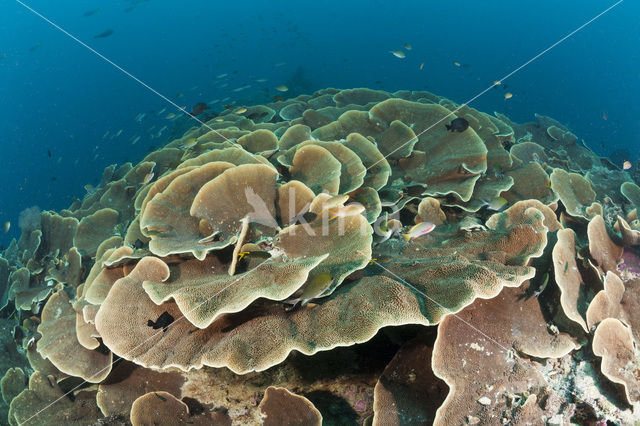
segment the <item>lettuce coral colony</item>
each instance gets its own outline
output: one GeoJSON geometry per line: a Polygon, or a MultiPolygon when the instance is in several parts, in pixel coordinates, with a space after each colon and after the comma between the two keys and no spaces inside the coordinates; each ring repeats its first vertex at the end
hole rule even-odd
{"type": "Polygon", "coordinates": [[[290,99],[223,113],[145,157],[140,163],[108,167],[94,191],[61,212],[32,212],[22,234],[0,257],[0,280],[5,304],[16,309],[15,356],[29,360],[7,371],[0,385],[10,424],[96,423],[123,424],[321,424],[324,420],[341,424],[550,424],[636,421],[640,407],[640,317],[637,312],[640,273],[637,177],[594,154],[561,124],[541,115],[533,122],[519,125],[500,114],[490,115],[427,92],[328,89],[290,99]],[[401,238],[413,225],[429,222],[429,234],[401,238]],[[467,126],[446,126],[459,117],[467,126]],[[609,188],[594,177],[608,175],[609,188]]]}

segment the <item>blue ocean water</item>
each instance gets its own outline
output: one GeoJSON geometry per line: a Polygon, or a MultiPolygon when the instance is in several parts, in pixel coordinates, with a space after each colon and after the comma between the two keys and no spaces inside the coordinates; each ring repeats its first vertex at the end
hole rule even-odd
{"type": "MultiPolygon", "coordinates": [[[[492,83],[514,70],[616,2],[573,0],[561,2],[540,0],[474,2],[386,1],[313,2],[263,1],[224,2],[151,0],[111,1],[27,0],[23,2],[180,106],[192,107],[195,103],[219,100],[212,108],[220,111],[222,103],[260,104],[279,94],[274,87],[285,83],[291,88],[286,97],[327,87],[428,90],[458,102],[466,102],[492,83]],[[404,42],[413,46],[404,59],[395,58],[389,51],[402,48],[404,42]],[[108,30],[114,32],[105,38],[93,37],[108,30]]],[[[0,155],[0,221],[14,224],[8,234],[0,234],[1,246],[19,234],[18,213],[29,206],[60,210],[84,195],[83,185],[98,182],[103,168],[111,163],[137,162],[149,151],[164,144],[193,124],[187,117],[169,121],[163,117],[176,108],[14,0],[4,0],[0,6],[0,155]]],[[[601,156],[626,148],[630,161],[638,157],[640,125],[637,95],[640,91],[640,4],[627,0],[510,77],[503,86],[490,90],[470,105],[481,110],[502,112],[517,122],[532,121],[534,113],[548,115],[567,125],[601,156]],[[505,90],[515,95],[505,101],[505,90]]]]}

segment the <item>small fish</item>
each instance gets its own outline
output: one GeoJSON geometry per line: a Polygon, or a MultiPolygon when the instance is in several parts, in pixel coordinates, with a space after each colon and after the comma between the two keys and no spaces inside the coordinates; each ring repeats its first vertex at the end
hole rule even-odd
{"type": "Polygon", "coordinates": [[[366,208],[362,204],[358,203],[354,203],[344,206],[339,206],[333,209],[328,210],[330,214],[329,221],[330,221],[338,217],[346,217],[358,215],[364,212],[366,208]]]}
{"type": "Polygon", "coordinates": [[[177,117],[175,113],[172,112],[168,113],[165,117],[165,119],[167,119],[171,120],[176,118],[177,117]]]}
{"type": "Polygon", "coordinates": [[[104,139],[109,135],[110,131],[108,129],[106,132],[102,137],[102,139],[104,139]]]}
{"type": "Polygon", "coordinates": [[[179,98],[184,97],[184,93],[180,92],[176,95],[176,98],[179,98]]]}
{"type": "Polygon", "coordinates": [[[83,13],[84,18],[85,17],[88,17],[93,15],[99,12],[101,10],[98,8],[90,10],[89,10],[83,13]]]}
{"type": "Polygon", "coordinates": [[[261,79],[257,79],[256,82],[261,83],[267,82],[269,80],[265,78],[259,78],[261,79]]]}
{"type": "Polygon", "coordinates": [[[286,301],[287,303],[291,303],[295,306],[299,303],[303,306],[307,305],[308,302],[313,299],[321,296],[326,290],[330,288],[334,281],[332,276],[327,273],[321,273],[308,280],[302,289],[302,293],[296,298],[286,301]]]}
{"type": "Polygon", "coordinates": [[[278,91],[283,92],[287,92],[289,90],[287,86],[285,85],[280,85],[275,88],[278,91]]]}
{"type": "Polygon", "coordinates": [[[160,400],[164,402],[168,400],[166,398],[162,396],[157,393],[154,392],[154,395],[160,399],[160,400]]]}
{"type": "Polygon", "coordinates": [[[219,74],[219,75],[215,77],[218,79],[220,79],[225,77],[229,74],[225,73],[222,73],[224,74],[219,74]]]}
{"type": "Polygon", "coordinates": [[[326,201],[323,203],[321,213],[327,210],[341,206],[349,199],[349,195],[337,195],[330,198],[326,201]]]}
{"type": "Polygon", "coordinates": [[[153,178],[154,176],[154,172],[149,172],[151,173],[146,174],[143,180],[143,185],[145,185],[149,183],[153,178]]]}
{"type": "Polygon", "coordinates": [[[631,162],[629,161],[624,161],[623,166],[622,165],[623,170],[629,170],[632,166],[631,162]]]}
{"type": "Polygon", "coordinates": [[[224,121],[224,119],[220,117],[216,118],[213,120],[216,122],[220,122],[224,121]]]}
{"type": "Polygon", "coordinates": [[[156,321],[148,320],[147,325],[154,329],[158,329],[162,328],[165,333],[168,327],[173,323],[174,319],[166,310],[160,315],[156,321]]]}
{"type": "Polygon", "coordinates": [[[113,34],[114,32],[114,30],[110,29],[108,29],[94,36],[94,38],[105,38],[113,34]]]}
{"type": "Polygon", "coordinates": [[[505,92],[504,99],[507,100],[513,97],[513,94],[511,92],[507,92],[506,94],[505,92]]]}
{"type": "Polygon", "coordinates": [[[157,112],[158,115],[162,115],[166,110],[166,108],[162,108],[161,110],[157,112]]]}
{"type": "Polygon", "coordinates": [[[415,239],[423,235],[425,235],[433,231],[436,227],[436,225],[430,222],[423,222],[412,226],[406,234],[401,234],[405,242],[407,242],[410,240],[415,239]]]}
{"type": "Polygon", "coordinates": [[[115,137],[119,137],[123,132],[123,129],[121,129],[116,133],[115,137]]]}
{"type": "Polygon", "coordinates": [[[606,121],[608,118],[608,117],[605,111],[603,111],[602,114],[602,119],[606,121]]]}
{"type": "Polygon", "coordinates": [[[12,224],[8,221],[7,220],[4,224],[4,232],[5,234],[9,232],[11,225],[12,224]]]}
{"type": "Polygon", "coordinates": [[[493,83],[494,86],[497,86],[502,84],[503,83],[499,80],[494,80],[493,83]]]}
{"type": "Polygon", "coordinates": [[[385,223],[380,225],[380,230],[383,232],[389,232],[393,233],[396,232],[402,228],[402,224],[399,220],[395,219],[390,219],[385,222],[385,223]]]}
{"type": "Polygon", "coordinates": [[[84,188],[88,194],[92,194],[96,192],[96,190],[94,186],[90,184],[88,184],[84,186],[84,188]]]}
{"type": "Polygon", "coordinates": [[[201,114],[207,110],[208,108],[207,104],[202,102],[198,102],[200,103],[195,104],[193,108],[192,107],[191,115],[192,115],[196,116],[201,114]]]}
{"type": "Polygon", "coordinates": [[[454,65],[457,67],[461,67],[461,64],[460,63],[456,61],[455,63],[454,61],[454,65]]]}
{"type": "Polygon", "coordinates": [[[424,66],[425,62],[421,62],[419,66],[419,70],[422,70],[424,66]]]}
{"type": "Polygon", "coordinates": [[[132,142],[132,144],[136,144],[141,138],[141,136],[138,136],[134,138],[132,142]]]}
{"type": "Polygon", "coordinates": [[[469,122],[465,119],[461,117],[458,117],[453,120],[448,124],[444,125],[448,131],[455,132],[464,132],[469,126],[469,122]]]}
{"type": "Polygon", "coordinates": [[[404,49],[408,50],[412,50],[412,45],[409,43],[404,43],[404,46],[403,44],[404,49]]]}
{"type": "Polygon", "coordinates": [[[285,65],[287,63],[285,62],[279,62],[281,63],[277,63],[273,66],[277,67],[280,67],[285,65]]]}
{"type": "Polygon", "coordinates": [[[484,206],[488,206],[486,207],[491,210],[498,211],[502,210],[508,203],[508,202],[505,198],[497,196],[493,200],[489,201],[482,199],[481,200],[484,206]]]}
{"type": "Polygon", "coordinates": [[[243,113],[247,111],[247,108],[242,107],[237,110],[233,112],[238,115],[243,113]]]}
{"type": "Polygon", "coordinates": [[[183,143],[181,147],[184,149],[190,149],[194,147],[197,143],[197,139],[195,137],[191,137],[191,138],[186,139],[183,143]]]}
{"type": "Polygon", "coordinates": [[[568,269],[568,262],[565,262],[564,269],[563,273],[566,273],[568,269]]]}
{"type": "Polygon", "coordinates": [[[234,108],[233,105],[225,104],[223,105],[222,105],[224,109],[230,110],[234,108]]]}
{"type": "Polygon", "coordinates": [[[318,214],[311,212],[306,212],[306,213],[298,215],[292,218],[289,224],[290,226],[305,223],[310,223],[314,221],[318,216],[318,214]]]}
{"type": "Polygon", "coordinates": [[[391,53],[396,57],[402,59],[406,57],[406,55],[403,51],[399,50],[394,50],[392,51],[388,51],[391,53]]]}
{"type": "Polygon", "coordinates": [[[51,151],[49,150],[47,150],[47,154],[50,159],[52,156],[51,151]]]}
{"type": "Polygon", "coordinates": [[[146,114],[147,113],[140,113],[135,117],[135,121],[140,123],[145,118],[146,114]]]}

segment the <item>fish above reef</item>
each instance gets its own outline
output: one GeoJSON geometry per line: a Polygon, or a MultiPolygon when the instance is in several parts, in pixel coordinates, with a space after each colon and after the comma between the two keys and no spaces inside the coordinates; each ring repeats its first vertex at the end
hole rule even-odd
{"type": "Polygon", "coordinates": [[[422,70],[424,66],[425,62],[421,62],[419,66],[419,70],[422,70]]]}
{"type": "Polygon", "coordinates": [[[624,161],[623,166],[622,165],[623,170],[629,170],[632,166],[631,162],[629,161],[624,161]]]}
{"type": "Polygon", "coordinates": [[[362,204],[358,203],[352,203],[346,206],[338,206],[332,209],[327,210],[330,214],[329,221],[339,217],[346,217],[358,215],[364,212],[366,208],[362,204]]]}
{"type": "Polygon", "coordinates": [[[507,100],[513,97],[513,94],[511,92],[507,92],[506,94],[505,92],[504,99],[507,100]]]}
{"type": "Polygon", "coordinates": [[[207,110],[208,108],[207,104],[202,102],[198,102],[200,103],[195,104],[193,108],[192,107],[191,115],[192,115],[196,116],[201,114],[207,110]]]}
{"type": "Polygon", "coordinates": [[[419,237],[427,234],[433,231],[436,227],[436,225],[430,222],[422,222],[411,227],[407,233],[401,235],[405,242],[419,237]]]}
{"type": "Polygon", "coordinates": [[[295,308],[295,307],[299,302],[301,306],[307,305],[309,301],[315,298],[320,297],[330,288],[334,281],[332,276],[327,273],[321,273],[308,280],[307,282],[302,288],[301,292],[299,291],[294,294],[294,298],[283,301],[293,305],[291,309],[295,308]]]}
{"type": "Polygon", "coordinates": [[[143,185],[145,185],[149,183],[153,178],[154,176],[154,172],[151,172],[146,175],[145,176],[143,180],[143,185]]]}
{"type": "Polygon", "coordinates": [[[88,17],[93,15],[99,12],[100,10],[100,8],[96,8],[96,9],[89,10],[83,13],[84,18],[85,17],[88,17]]]}
{"type": "Polygon", "coordinates": [[[448,131],[455,132],[462,132],[466,130],[469,126],[469,123],[466,119],[459,117],[450,122],[449,124],[445,126],[448,131]]]}
{"type": "Polygon", "coordinates": [[[12,224],[8,221],[7,220],[4,224],[4,232],[5,234],[9,232],[11,225],[12,224]]]}
{"type": "Polygon", "coordinates": [[[243,107],[242,107],[237,110],[233,112],[237,115],[238,115],[243,113],[247,111],[247,108],[243,107]]]}
{"type": "Polygon", "coordinates": [[[349,196],[347,195],[337,195],[330,198],[322,204],[322,209],[321,213],[327,210],[338,207],[342,206],[349,198],[349,196]]]}
{"type": "Polygon", "coordinates": [[[289,90],[287,86],[285,85],[280,85],[275,88],[276,90],[281,92],[285,92],[289,90]]]}
{"type": "Polygon", "coordinates": [[[94,38],[104,38],[108,37],[114,33],[114,30],[110,29],[108,29],[94,36],[94,38]]]}
{"type": "Polygon", "coordinates": [[[298,216],[293,217],[288,225],[290,226],[300,224],[313,222],[319,215],[315,213],[311,212],[305,212],[305,213],[297,215],[298,216]]]}
{"type": "Polygon", "coordinates": [[[158,329],[162,328],[165,333],[168,327],[173,323],[174,319],[166,310],[158,317],[156,321],[148,320],[147,325],[154,329],[158,329]]]}
{"type": "Polygon", "coordinates": [[[498,211],[502,210],[508,203],[508,201],[504,198],[499,196],[494,198],[494,199],[489,201],[484,199],[481,199],[483,206],[487,206],[487,208],[491,210],[498,211]]]}
{"type": "Polygon", "coordinates": [[[404,43],[403,47],[407,50],[412,50],[412,45],[409,43],[404,43]]]}
{"type": "Polygon", "coordinates": [[[399,50],[394,50],[392,51],[388,51],[396,57],[402,59],[406,57],[406,55],[403,51],[399,50]]]}

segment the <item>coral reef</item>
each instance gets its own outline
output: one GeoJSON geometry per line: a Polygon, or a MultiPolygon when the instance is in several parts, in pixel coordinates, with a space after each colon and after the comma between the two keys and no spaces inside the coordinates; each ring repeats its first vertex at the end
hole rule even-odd
{"type": "Polygon", "coordinates": [[[628,424],[640,417],[640,261],[639,188],[632,175],[597,156],[564,125],[539,114],[532,123],[519,124],[500,114],[491,115],[427,92],[328,89],[238,111],[225,110],[134,164],[107,167],[96,189],[61,212],[27,209],[20,218],[21,235],[0,256],[0,303],[4,351],[0,387],[9,424],[263,424],[267,425],[354,424],[394,425],[415,424],[628,424]]]}

